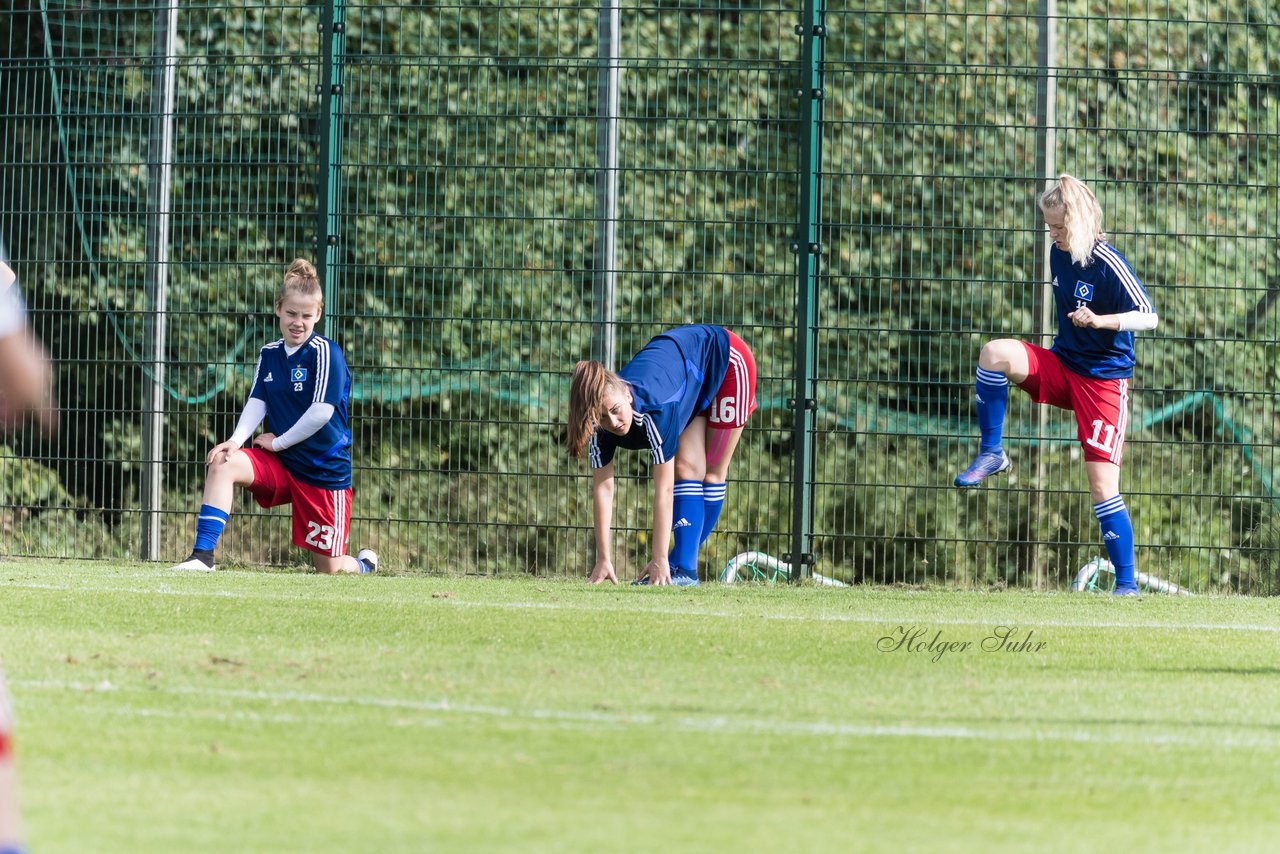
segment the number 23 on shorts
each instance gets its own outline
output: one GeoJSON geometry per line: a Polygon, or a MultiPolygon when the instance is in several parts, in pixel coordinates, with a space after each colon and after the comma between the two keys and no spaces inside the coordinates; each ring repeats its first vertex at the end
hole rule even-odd
{"type": "Polygon", "coordinates": [[[314,521],[308,521],[308,532],[305,538],[307,543],[319,549],[327,551],[332,549],[333,543],[334,529],[330,526],[320,524],[314,521]]]}

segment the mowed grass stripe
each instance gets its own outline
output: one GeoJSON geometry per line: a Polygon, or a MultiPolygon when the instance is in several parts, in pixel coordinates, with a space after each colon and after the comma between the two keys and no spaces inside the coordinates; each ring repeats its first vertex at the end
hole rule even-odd
{"type": "MultiPolygon", "coordinates": [[[[128,576],[154,579],[154,586],[67,584],[0,579],[0,587],[91,595],[109,593],[307,603],[391,604],[432,609],[459,607],[599,613],[632,613],[715,619],[757,617],[763,620],[905,625],[926,621],[931,624],[954,626],[992,626],[1012,615],[1001,605],[966,618],[918,610],[920,604],[991,606],[994,594],[957,591],[919,591],[915,595],[926,598],[913,610],[874,612],[886,606],[886,596],[901,596],[900,590],[815,591],[833,600],[819,609],[803,613],[752,613],[761,591],[777,590],[777,607],[794,608],[793,594],[811,592],[805,588],[708,585],[700,590],[646,591],[589,590],[579,581],[538,581],[552,588],[549,597],[596,597],[590,601],[511,601],[462,598],[446,590],[463,584],[469,593],[475,585],[501,583],[496,579],[359,579],[358,584],[377,585],[399,582],[426,588],[426,595],[405,597],[412,589],[389,589],[381,597],[351,592],[352,588],[331,586],[301,591],[242,590],[199,586],[210,578],[264,577],[257,573],[220,572],[215,576],[195,576],[155,570],[128,576]],[[736,597],[737,610],[698,607],[701,601],[736,597]],[[669,607],[651,601],[657,597],[680,598],[684,604],[669,607]],[[865,607],[874,613],[849,613],[850,608],[865,607]]],[[[1077,610],[1074,599],[1092,600],[1093,608],[1107,615],[1084,619],[1035,616],[1036,625],[1049,628],[1188,630],[1280,634],[1280,613],[1270,610],[1258,616],[1274,616],[1277,622],[1212,622],[1193,618],[1183,621],[1143,619],[1138,610],[1158,607],[1162,612],[1212,616],[1215,606],[1229,612],[1246,603],[1259,606],[1261,600],[1243,600],[1238,597],[1201,597],[1193,600],[1151,595],[1142,601],[1115,600],[1096,594],[1042,594],[1010,593],[1011,598],[1029,596],[1062,604],[1063,610],[1077,610]]],[[[307,582],[317,587],[335,583],[331,578],[307,582]]]]}
{"type": "MultiPolygon", "coordinates": [[[[811,737],[955,739],[1001,741],[1056,741],[1159,746],[1173,745],[1280,750],[1280,732],[1272,736],[1241,736],[1231,733],[1204,731],[1193,733],[1153,732],[1147,724],[1130,723],[1125,732],[1103,733],[1090,731],[1085,722],[1067,729],[1039,728],[1011,730],[1006,722],[986,728],[953,726],[863,725],[837,721],[804,721],[750,718],[730,715],[669,715],[617,713],[587,710],[504,707],[463,703],[445,699],[428,701],[388,697],[347,696],[294,692],[219,690],[189,686],[150,688],[122,688],[108,684],[15,680],[14,689],[77,694],[166,695],[211,700],[252,701],[274,707],[280,705],[356,706],[454,716],[495,717],[532,725],[545,724],[619,728],[656,727],[669,731],[811,737]]],[[[126,716],[267,721],[275,723],[307,723],[306,715],[261,714],[240,709],[217,712],[205,706],[191,707],[184,711],[126,705],[106,709],[107,713],[126,716]]],[[[334,722],[328,711],[314,718],[314,722],[334,722]]],[[[439,726],[444,722],[415,720],[413,724],[439,726]]],[[[388,725],[401,726],[410,724],[403,717],[388,725]]]]}

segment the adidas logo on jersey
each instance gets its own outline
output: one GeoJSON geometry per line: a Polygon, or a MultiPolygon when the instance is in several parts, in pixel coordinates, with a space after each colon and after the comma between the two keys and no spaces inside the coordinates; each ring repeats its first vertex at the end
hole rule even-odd
{"type": "Polygon", "coordinates": [[[273,377],[272,372],[268,372],[268,374],[264,377],[263,382],[269,382],[273,381],[273,377]]]}
{"type": "Polygon", "coordinates": [[[691,523],[687,518],[681,517],[678,521],[673,524],[673,530],[685,527],[690,527],[691,523]]]}

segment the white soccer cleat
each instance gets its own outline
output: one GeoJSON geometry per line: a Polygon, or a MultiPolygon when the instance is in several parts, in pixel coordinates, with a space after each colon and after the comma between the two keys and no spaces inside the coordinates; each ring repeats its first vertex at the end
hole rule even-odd
{"type": "Polygon", "coordinates": [[[189,571],[212,572],[216,570],[216,566],[212,563],[206,563],[205,560],[195,555],[193,555],[185,561],[169,568],[172,571],[189,571]]]}
{"type": "Polygon", "coordinates": [[[357,560],[362,562],[361,574],[365,574],[362,564],[367,564],[370,568],[368,572],[376,572],[378,565],[379,559],[377,554],[374,550],[365,548],[359,551],[356,556],[357,560]]]}

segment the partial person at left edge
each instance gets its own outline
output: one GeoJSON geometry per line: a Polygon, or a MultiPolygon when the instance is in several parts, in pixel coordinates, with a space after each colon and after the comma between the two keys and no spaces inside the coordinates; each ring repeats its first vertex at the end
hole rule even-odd
{"type": "MultiPolygon", "coordinates": [[[[7,429],[20,425],[26,416],[34,415],[36,425],[45,432],[52,432],[57,427],[57,412],[52,391],[52,372],[45,354],[28,327],[25,308],[14,272],[0,244],[0,425],[7,429]]],[[[17,776],[13,753],[13,717],[3,671],[0,666],[0,854],[20,854],[23,850],[23,833],[17,796],[17,776]]]]}
{"type": "Polygon", "coordinates": [[[20,426],[23,417],[33,416],[38,427],[47,433],[57,429],[57,410],[52,389],[52,372],[44,351],[28,326],[25,307],[15,272],[9,264],[2,245],[0,245],[0,423],[6,430],[20,426]]]}

